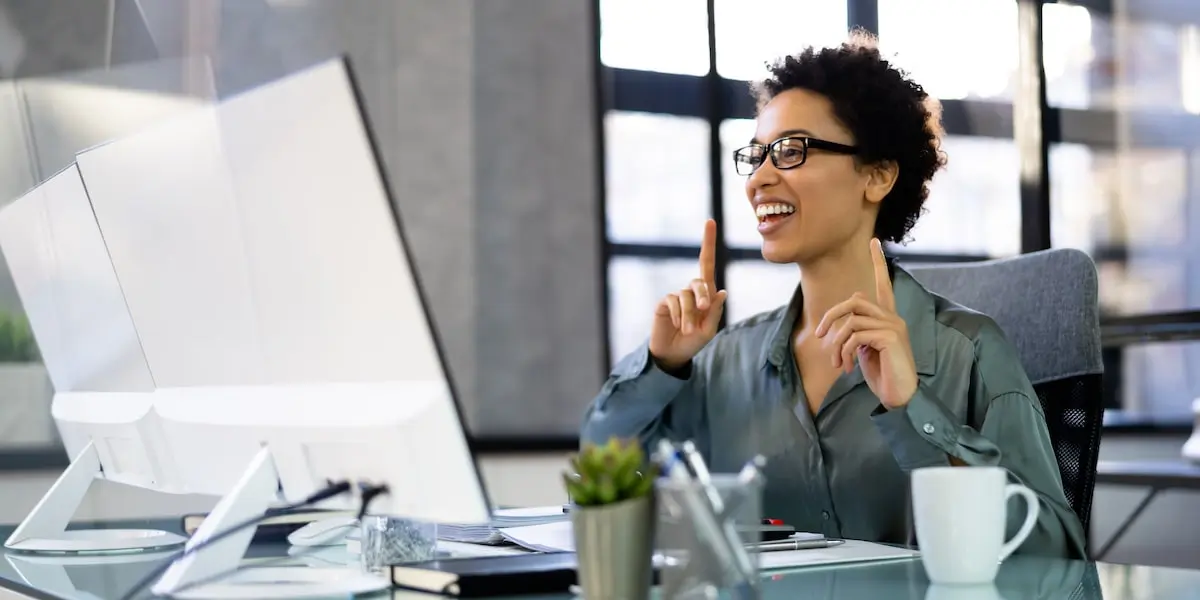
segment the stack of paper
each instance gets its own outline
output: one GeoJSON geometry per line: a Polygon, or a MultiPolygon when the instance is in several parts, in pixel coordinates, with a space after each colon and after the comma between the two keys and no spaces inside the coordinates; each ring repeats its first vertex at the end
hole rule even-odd
{"type": "Polygon", "coordinates": [[[846,540],[843,544],[826,548],[763,552],[759,554],[760,568],[765,571],[780,569],[864,562],[899,560],[920,558],[919,551],[888,545],[855,540],[846,540]]]}
{"type": "MultiPolygon", "coordinates": [[[[877,561],[886,561],[919,558],[920,554],[915,550],[856,540],[845,540],[842,544],[826,548],[766,551],[758,554],[761,570],[767,571],[802,567],[877,561]]],[[[571,522],[561,522],[506,528],[501,531],[502,537],[523,548],[537,552],[575,551],[571,522]]],[[[825,537],[818,533],[796,533],[791,538],[799,540],[819,540],[825,537]]]]}
{"type": "Polygon", "coordinates": [[[573,529],[570,521],[554,522],[505,528],[500,531],[501,536],[507,541],[534,552],[575,552],[574,544],[573,529]]]}
{"type": "Polygon", "coordinates": [[[499,544],[512,543],[503,534],[501,530],[507,528],[540,525],[551,523],[569,522],[569,515],[563,511],[562,505],[555,506],[516,508],[494,510],[491,522],[486,525],[467,525],[439,524],[438,529],[438,538],[449,541],[482,544],[499,544]]]}

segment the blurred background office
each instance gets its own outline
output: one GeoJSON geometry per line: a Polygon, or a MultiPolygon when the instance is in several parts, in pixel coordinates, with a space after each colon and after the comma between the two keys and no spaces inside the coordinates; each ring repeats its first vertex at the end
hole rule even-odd
{"type": "MultiPolygon", "coordinates": [[[[500,503],[547,504],[563,499],[557,474],[576,439],[580,415],[614,361],[642,341],[655,299],[693,277],[703,219],[719,219],[718,281],[730,290],[727,319],[736,320],[785,302],[798,277],[794,267],[766,264],[758,255],[758,235],[728,154],[752,134],[753,105],[744,83],[764,73],[763,61],[811,45],[834,45],[855,25],[878,33],[882,49],[943,102],[949,167],[936,178],[927,212],[907,245],[892,249],[907,263],[975,261],[1058,247],[1080,248],[1099,266],[1105,370],[1103,459],[1176,459],[1192,428],[1192,399],[1200,395],[1200,173],[1200,4],[1189,0],[652,0],[0,0],[0,202],[8,202],[70,163],[75,152],[138,129],[197,104],[229,96],[341,53],[350,57],[395,203],[403,218],[488,485],[500,503]]],[[[0,521],[19,522],[67,463],[50,418],[51,390],[8,275],[0,277],[0,521]]],[[[1191,491],[1165,492],[1104,558],[1110,561],[1200,567],[1200,497],[1191,491]]],[[[97,484],[79,518],[172,515],[212,507],[214,498],[168,496],[97,484]]],[[[1098,486],[1091,535],[1102,544],[1145,496],[1142,490],[1098,486]]]]}

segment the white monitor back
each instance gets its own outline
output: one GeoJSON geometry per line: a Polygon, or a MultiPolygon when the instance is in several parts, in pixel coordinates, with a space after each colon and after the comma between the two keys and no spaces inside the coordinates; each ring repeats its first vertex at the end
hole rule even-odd
{"type": "Polygon", "coordinates": [[[346,64],[335,59],[154,129],[81,153],[77,158],[159,390],[155,401],[190,489],[223,495],[265,442],[271,447],[287,498],[296,499],[318,487],[328,476],[352,472],[402,482],[407,490],[394,490],[391,507],[397,514],[440,521],[487,521],[487,503],[433,330],[377,163],[346,64]]]}
{"type": "Polygon", "coordinates": [[[220,137],[215,105],[196,108],[156,126],[77,154],[76,159],[86,187],[157,386],[242,385],[270,383],[261,351],[244,238],[240,226],[236,197],[220,137]]]}
{"type": "Polygon", "coordinates": [[[152,409],[154,383],[80,175],[73,164],[0,210],[0,245],[55,391],[52,411],[68,456],[75,456],[93,441],[103,470],[102,476],[112,480],[170,491],[180,491],[180,483],[171,479],[175,471],[152,409]]]}

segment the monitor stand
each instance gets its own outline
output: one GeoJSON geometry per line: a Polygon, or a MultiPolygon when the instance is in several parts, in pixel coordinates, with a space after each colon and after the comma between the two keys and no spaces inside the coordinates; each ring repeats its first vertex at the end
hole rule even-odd
{"type": "MultiPolygon", "coordinates": [[[[250,567],[239,569],[242,559],[252,540],[255,528],[248,527],[179,560],[166,571],[151,590],[156,595],[177,598],[232,599],[316,598],[345,597],[391,588],[390,577],[362,572],[357,564],[340,567],[250,567]]],[[[279,487],[279,477],[269,446],[259,451],[233,489],[219,501],[187,543],[189,549],[236,525],[264,513],[276,498],[279,487]]]]}
{"type": "Polygon", "coordinates": [[[101,470],[100,460],[93,443],[89,444],[78,454],[46,494],[13,532],[4,544],[7,549],[29,552],[66,554],[75,553],[106,553],[161,549],[178,546],[186,542],[186,537],[165,531],[134,529],[88,529],[68,530],[67,528],[96,476],[101,470]]]}
{"type": "Polygon", "coordinates": [[[170,557],[175,553],[171,550],[159,550],[117,555],[108,554],[100,555],[89,554],[83,555],[52,555],[21,553],[7,553],[4,557],[15,572],[32,588],[59,597],[81,600],[102,600],[102,597],[91,592],[79,589],[68,574],[67,568],[106,566],[143,565],[160,561],[170,557]]]}

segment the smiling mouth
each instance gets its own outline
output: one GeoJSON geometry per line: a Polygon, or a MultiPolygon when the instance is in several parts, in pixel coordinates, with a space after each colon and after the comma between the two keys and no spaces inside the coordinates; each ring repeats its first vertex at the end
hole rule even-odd
{"type": "Polygon", "coordinates": [[[767,224],[784,219],[796,212],[793,206],[781,203],[766,203],[757,206],[755,210],[757,219],[760,224],[767,224]]]}

